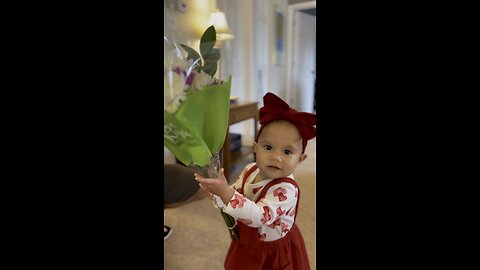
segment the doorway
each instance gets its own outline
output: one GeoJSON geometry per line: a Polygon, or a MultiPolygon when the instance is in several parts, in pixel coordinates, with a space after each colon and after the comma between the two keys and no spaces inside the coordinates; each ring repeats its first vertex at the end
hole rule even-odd
{"type": "Polygon", "coordinates": [[[301,3],[288,5],[287,28],[286,85],[286,98],[291,105],[299,110],[312,113],[316,111],[316,30],[316,1],[309,1],[301,3]]]}

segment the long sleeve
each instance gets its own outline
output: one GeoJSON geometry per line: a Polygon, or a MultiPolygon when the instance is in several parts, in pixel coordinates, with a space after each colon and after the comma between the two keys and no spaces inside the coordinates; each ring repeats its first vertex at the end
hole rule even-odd
{"type": "Polygon", "coordinates": [[[250,227],[264,227],[275,231],[280,236],[288,232],[293,224],[298,194],[296,189],[291,183],[280,183],[269,188],[266,194],[266,196],[256,203],[237,192],[236,191],[228,205],[223,208],[224,212],[229,214],[250,227]]]}
{"type": "MultiPolygon", "coordinates": [[[[258,228],[258,236],[261,241],[273,241],[281,238],[287,234],[292,227],[294,223],[298,198],[298,190],[294,185],[288,182],[282,182],[271,186],[266,192],[263,198],[258,198],[262,192],[262,190],[272,179],[267,179],[257,183],[253,184],[252,183],[258,173],[258,169],[249,176],[245,185],[245,190],[241,190],[244,174],[252,166],[247,166],[239,178],[232,186],[236,190],[226,206],[218,196],[211,195],[215,205],[226,213],[232,216],[239,222],[243,223],[250,227],[258,228]]],[[[288,177],[293,179],[293,174],[288,177]]]]}
{"type": "MultiPolygon", "coordinates": [[[[295,186],[289,183],[281,183],[270,187],[265,196],[256,203],[236,191],[229,203],[223,209],[224,212],[237,219],[238,222],[242,222],[248,226],[258,228],[258,233],[260,240],[267,241],[274,241],[284,236],[292,227],[295,220],[296,208],[298,197],[298,192],[295,186]]],[[[252,193],[259,193],[262,187],[258,187],[259,191],[254,189],[252,193]]]]}
{"type": "MultiPolygon", "coordinates": [[[[236,190],[237,190],[241,189],[243,178],[245,174],[251,167],[255,165],[255,163],[249,163],[244,169],[236,180],[234,184],[233,184],[229,186],[233,188],[236,190]]],[[[212,194],[211,193],[211,198],[216,208],[224,209],[225,205],[219,196],[212,194]]],[[[234,196],[232,196],[231,200],[234,196]]]]}

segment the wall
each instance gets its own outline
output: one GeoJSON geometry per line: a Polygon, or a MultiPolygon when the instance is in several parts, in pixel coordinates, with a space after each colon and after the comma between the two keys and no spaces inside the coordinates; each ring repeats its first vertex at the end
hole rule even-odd
{"type": "Polygon", "coordinates": [[[286,22],[287,18],[287,0],[271,0],[269,4],[269,9],[268,13],[269,19],[269,35],[268,33],[269,41],[269,64],[268,91],[272,92],[276,94],[283,99],[285,99],[286,83],[286,67],[285,69],[286,61],[286,32],[287,26],[286,22]],[[283,65],[278,65],[274,62],[276,61],[275,57],[276,39],[275,35],[276,30],[275,25],[276,24],[275,17],[275,10],[276,6],[284,15],[283,30],[283,65]]]}
{"type": "MultiPolygon", "coordinates": [[[[285,98],[286,72],[285,66],[279,66],[275,65],[274,49],[275,47],[275,29],[274,25],[275,13],[275,4],[283,11],[285,16],[284,35],[286,34],[287,0],[267,0],[263,1],[245,0],[241,1],[233,0],[225,0],[217,2],[227,5],[227,16],[230,26],[236,37],[232,42],[233,49],[232,54],[228,56],[235,61],[232,61],[235,90],[232,85],[232,93],[239,96],[242,100],[255,101],[259,101],[259,107],[263,106],[263,102],[262,97],[269,91],[279,95],[281,98],[285,98]]],[[[253,120],[244,122],[231,126],[231,132],[240,133],[244,135],[243,144],[250,144],[253,139],[253,120]]],[[[283,43],[286,44],[286,38],[283,43]]]]}
{"type": "Polygon", "coordinates": [[[172,1],[168,0],[164,0],[164,34],[173,39],[179,43],[185,44],[197,50],[199,45],[199,41],[203,33],[208,27],[210,13],[214,6],[215,2],[214,0],[204,0],[200,1],[190,0],[179,1],[179,0],[172,1]],[[186,7],[183,12],[182,9],[177,6],[183,3],[186,7]],[[169,4],[170,2],[176,7],[172,9],[169,4]]]}
{"type": "MultiPolygon", "coordinates": [[[[242,101],[259,101],[259,107],[263,106],[262,97],[268,90],[286,99],[286,71],[285,64],[281,66],[276,65],[274,60],[275,38],[275,6],[279,7],[285,15],[284,34],[284,54],[286,54],[287,14],[288,0],[267,0],[263,1],[253,0],[207,0],[197,1],[193,0],[175,1],[185,3],[187,8],[184,12],[169,8],[167,4],[170,0],[164,0],[165,7],[164,12],[164,33],[178,42],[188,45],[198,50],[199,40],[203,32],[209,25],[209,14],[216,6],[225,13],[231,30],[236,37],[232,40],[223,42],[222,51],[222,74],[232,74],[231,96],[239,96],[242,101]]],[[[231,127],[231,132],[244,134],[244,144],[249,144],[253,137],[253,120],[236,124],[231,127]]]]}

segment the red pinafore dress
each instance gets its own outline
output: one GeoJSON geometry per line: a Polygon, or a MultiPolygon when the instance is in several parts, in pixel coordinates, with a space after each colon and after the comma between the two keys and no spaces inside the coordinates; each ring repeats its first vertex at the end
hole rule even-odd
{"type": "MultiPolygon", "coordinates": [[[[224,265],[226,270],[306,270],[310,270],[309,262],[305,245],[304,240],[295,222],[287,235],[277,240],[271,241],[259,241],[258,228],[249,227],[241,222],[237,222],[239,240],[232,240],[224,265]]],[[[296,213],[298,213],[298,206],[300,198],[300,191],[295,181],[289,178],[279,178],[271,181],[263,188],[259,196],[255,202],[257,203],[266,193],[271,186],[283,182],[288,182],[294,185],[298,191],[298,198],[296,208],[296,213]]],[[[245,184],[248,177],[257,167],[256,165],[245,173],[241,190],[236,190],[243,193],[245,184]]]]}

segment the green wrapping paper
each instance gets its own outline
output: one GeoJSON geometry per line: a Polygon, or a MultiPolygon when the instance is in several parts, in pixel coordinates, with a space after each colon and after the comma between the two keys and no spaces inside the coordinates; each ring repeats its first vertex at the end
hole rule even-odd
{"type": "Polygon", "coordinates": [[[186,165],[207,166],[210,162],[212,155],[220,150],[224,142],[228,125],[230,98],[231,76],[226,82],[216,85],[206,86],[199,90],[189,92],[186,99],[180,106],[177,112],[173,114],[164,112],[164,144],[175,156],[179,160],[186,165]]]}

